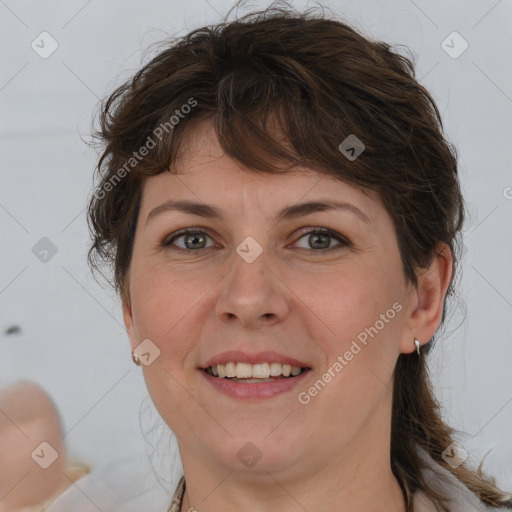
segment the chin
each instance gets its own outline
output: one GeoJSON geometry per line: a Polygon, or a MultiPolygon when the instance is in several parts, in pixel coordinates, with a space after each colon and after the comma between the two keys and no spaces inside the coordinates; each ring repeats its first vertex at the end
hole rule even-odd
{"type": "Polygon", "coordinates": [[[228,439],[224,444],[218,443],[211,447],[212,458],[226,470],[253,476],[261,472],[262,481],[268,481],[268,472],[273,473],[288,470],[299,462],[299,456],[296,449],[291,445],[295,443],[287,443],[280,439],[271,439],[272,435],[268,436],[267,429],[264,434],[259,433],[252,436],[246,434],[228,439]]]}

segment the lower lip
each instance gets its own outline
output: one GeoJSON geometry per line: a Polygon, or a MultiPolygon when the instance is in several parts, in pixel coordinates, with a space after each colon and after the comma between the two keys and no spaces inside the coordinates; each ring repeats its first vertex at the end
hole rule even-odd
{"type": "Polygon", "coordinates": [[[289,391],[302,382],[306,377],[310,370],[304,370],[302,374],[292,378],[286,378],[276,379],[272,382],[252,383],[240,383],[224,378],[220,378],[211,376],[201,369],[199,371],[207,381],[219,391],[232,398],[245,399],[261,399],[270,398],[289,391]]]}

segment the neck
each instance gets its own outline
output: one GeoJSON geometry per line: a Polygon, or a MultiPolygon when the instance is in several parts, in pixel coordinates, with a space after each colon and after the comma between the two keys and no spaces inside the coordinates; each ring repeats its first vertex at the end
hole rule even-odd
{"type": "MultiPolygon", "coordinates": [[[[378,485],[373,481],[372,487],[357,491],[353,488],[329,489],[320,483],[317,492],[309,490],[306,496],[304,488],[300,491],[283,486],[276,480],[273,490],[238,485],[232,482],[227,486],[225,481],[220,483],[222,490],[211,488],[210,492],[211,496],[206,495],[202,492],[199,499],[191,499],[188,486],[184,494],[181,512],[196,512],[206,509],[210,512],[227,512],[243,510],[254,512],[265,512],[269,510],[269,504],[274,509],[285,512],[301,510],[317,510],[313,507],[318,506],[318,510],[342,510],[339,505],[343,503],[342,512],[359,512],[363,510],[394,512],[404,512],[406,508],[403,492],[392,474],[387,481],[383,481],[378,485]]],[[[192,488],[191,492],[194,496],[198,496],[192,488]]]]}
{"type": "Polygon", "coordinates": [[[186,489],[181,512],[192,510],[214,512],[231,512],[243,510],[249,512],[267,512],[269,508],[286,512],[301,510],[340,510],[342,505],[343,512],[374,511],[405,512],[405,501],[401,487],[391,471],[390,458],[390,421],[382,421],[383,417],[377,414],[366,425],[351,442],[341,447],[331,446],[320,455],[308,458],[307,463],[299,462],[285,471],[262,471],[250,474],[233,471],[228,467],[216,465],[205,459],[199,459],[180,447],[186,481],[186,489]]]}

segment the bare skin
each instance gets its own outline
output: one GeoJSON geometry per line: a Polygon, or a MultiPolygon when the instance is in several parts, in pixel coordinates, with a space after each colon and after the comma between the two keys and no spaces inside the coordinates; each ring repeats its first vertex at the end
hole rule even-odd
{"type": "Polygon", "coordinates": [[[13,512],[42,503],[71,484],[63,473],[66,462],[66,454],[62,439],[62,434],[57,411],[48,394],[36,384],[29,382],[22,382],[0,392],[0,450],[2,462],[0,466],[0,512],[13,512]],[[31,454],[36,450],[36,459],[41,461],[50,454],[46,448],[35,450],[42,442],[48,443],[58,452],[58,457],[49,467],[44,468],[35,461],[31,454]]]}
{"type": "Polygon", "coordinates": [[[179,174],[162,173],[145,181],[128,281],[130,299],[122,302],[124,318],[132,350],[147,338],[161,351],[157,360],[142,369],[148,389],[158,411],[177,437],[187,485],[183,510],[193,507],[200,512],[338,510],[342,502],[344,512],[404,510],[404,497],[390,467],[390,435],[393,369],[399,354],[415,352],[414,338],[426,343],[433,336],[441,321],[443,302],[452,274],[452,256],[446,245],[427,271],[422,272],[417,290],[405,279],[392,220],[379,199],[312,169],[296,167],[290,175],[257,175],[249,173],[223,153],[208,122],[203,122],[188,140],[188,148],[178,166],[179,174]],[[311,370],[297,388],[267,399],[243,400],[220,393],[202,374],[201,366],[211,357],[230,349],[252,353],[270,349],[308,363],[311,370]],[[346,209],[317,212],[292,220],[273,220],[281,208],[312,200],[332,200],[348,202],[369,218],[370,225],[346,209]],[[186,200],[216,205],[223,213],[222,221],[168,210],[147,220],[150,211],[169,200],[186,200]],[[326,228],[350,241],[348,245],[331,236],[327,249],[321,253],[308,231],[312,228],[326,228]],[[235,249],[249,236],[262,247],[262,252],[251,264],[241,258],[235,249]],[[335,375],[306,405],[297,399],[330,369],[335,375]],[[377,324],[380,328],[350,360],[345,355],[364,330],[377,324]],[[251,468],[242,462],[238,453],[248,442],[255,446],[261,457],[251,468]],[[182,227],[202,232],[202,245],[183,235],[165,246],[182,227]],[[340,371],[332,370],[340,355],[346,363],[340,371]]]}

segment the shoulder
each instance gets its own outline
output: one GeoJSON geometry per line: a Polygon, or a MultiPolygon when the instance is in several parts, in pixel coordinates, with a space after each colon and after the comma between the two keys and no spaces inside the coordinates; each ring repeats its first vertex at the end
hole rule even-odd
{"type": "Polygon", "coordinates": [[[174,482],[171,493],[160,485],[154,474],[152,467],[144,457],[128,457],[116,459],[108,463],[93,467],[89,474],[79,479],[74,486],[70,487],[47,508],[45,512],[96,512],[100,510],[104,512],[139,512],[143,510],[147,512],[161,512],[167,509],[173,493],[178,481],[174,482]]]}
{"type": "Polygon", "coordinates": [[[438,510],[434,504],[424,493],[420,491],[415,494],[413,504],[414,502],[414,512],[438,512],[438,510]]]}
{"type": "MultiPolygon", "coordinates": [[[[430,457],[425,450],[418,447],[418,451],[422,459],[426,464],[427,468],[422,471],[425,478],[433,488],[449,498],[450,500],[449,508],[450,512],[509,512],[510,509],[503,507],[497,508],[487,505],[483,502],[468,488],[449,471],[441,466],[430,457]]],[[[420,492],[415,495],[414,502],[416,511],[416,500],[418,503],[417,512],[437,512],[437,509],[431,500],[423,493],[420,492]]]]}

